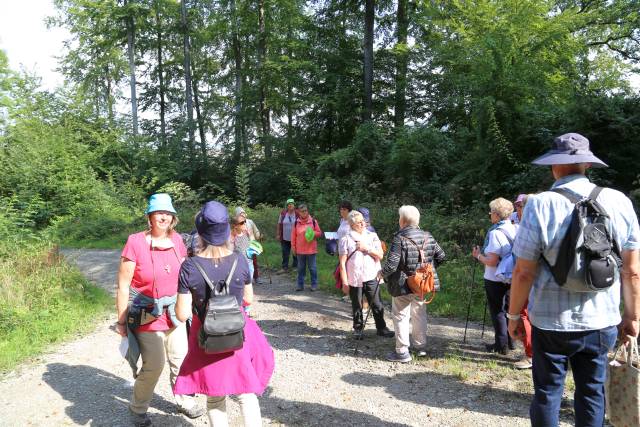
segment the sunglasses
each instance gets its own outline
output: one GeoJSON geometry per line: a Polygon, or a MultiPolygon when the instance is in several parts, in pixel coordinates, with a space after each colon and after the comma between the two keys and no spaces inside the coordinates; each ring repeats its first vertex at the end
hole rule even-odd
{"type": "Polygon", "coordinates": [[[236,225],[243,225],[247,222],[245,221],[240,222],[236,223],[236,225]]]}

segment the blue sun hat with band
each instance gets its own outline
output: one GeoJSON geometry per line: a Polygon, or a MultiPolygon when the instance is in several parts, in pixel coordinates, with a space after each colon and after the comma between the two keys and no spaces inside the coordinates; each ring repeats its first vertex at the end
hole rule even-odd
{"type": "Polygon", "coordinates": [[[145,212],[145,215],[148,215],[154,212],[159,211],[164,211],[169,212],[175,215],[177,213],[172,204],[172,201],[170,195],[166,193],[157,193],[152,195],[149,199],[148,207],[145,212]]]}
{"type": "Polygon", "coordinates": [[[593,154],[590,150],[590,144],[588,139],[581,135],[576,133],[569,133],[556,137],[553,142],[552,149],[546,153],[532,161],[531,163],[537,165],[555,165],[585,163],[590,163],[592,167],[597,168],[609,167],[607,164],[593,154]]]}

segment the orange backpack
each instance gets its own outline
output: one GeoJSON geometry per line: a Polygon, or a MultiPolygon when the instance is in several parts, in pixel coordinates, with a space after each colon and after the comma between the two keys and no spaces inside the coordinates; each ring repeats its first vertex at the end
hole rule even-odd
{"type": "Polygon", "coordinates": [[[425,238],[422,247],[418,247],[415,241],[409,238],[404,237],[418,248],[419,254],[418,266],[414,274],[410,275],[407,275],[407,284],[412,293],[417,295],[428,304],[432,302],[436,294],[435,279],[435,271],[432,263],[425,261],[424,248],[427,241],[427,236],[425,233],[425,238]]]}

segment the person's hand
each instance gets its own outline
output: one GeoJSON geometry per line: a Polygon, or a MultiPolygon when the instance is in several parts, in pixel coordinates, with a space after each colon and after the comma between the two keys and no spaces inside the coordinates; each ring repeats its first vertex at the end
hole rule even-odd
{"type": "Polygon", "coordinates": [[[474,246],[472,252],[472,254],[473,258],[477,259],[480,254],[480,250],[479,246],[474,246]]]}
{"type": "Polygon", "coordinates": [[[633,337],[637,337],[639,333],[639,321],[635,320],[628,319],[623,317],[622,323],[620,325],[619,332],[622,342],[626,344],[629,340],[629,336],[633,337]]]}
{"type": "Polygon", "coordinates": [[[292,256],[295,257],[296,255],[296,251],[292,249],[291,252],[292,256]]]}
{"type": "Polygon", "coordinates": [[[360,251],[364,253],[370,252],[369,251],[370,248],[363,242],[359,241],[357,242],[356,243],[356,250],[360,251]]]}
{"type": "Polygon", "coordinates": [[[114,326],[116,333],[118,333],[120,336],[125,337],[127,336],[127,329],[126,324],[116,323],[114,326]]]}
{"type": "Polygon", "coordinates": [[[508,330],[511,337],[516,340],[522,341],[524,342],[526,332],[525,331],[524,324],[522,318],[516,320],[508,320],[508,330]]]}

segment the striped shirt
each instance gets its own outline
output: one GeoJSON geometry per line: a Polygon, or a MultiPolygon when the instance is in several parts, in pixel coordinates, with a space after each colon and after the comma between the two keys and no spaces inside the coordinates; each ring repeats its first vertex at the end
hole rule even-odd
{"type": "MultiPolygon", "coordinates": [[[[528,198],[514,244],[513,254],[519,258],[538,262],[538,273],[530,292],[528,308],[531,323],[538,328],[547,330],[562,331],[595,330],[619,324],[621,320],[620,311],[620,280],[616,281],[607,291],[597,292],[574,292],[566,290],[557,285],[550,271],[541,258],[543,254],[549,262],[554,265],[560,245],[570,225],[573,205],[567,198],[554,192],[544,192],[528,198]]],[[[603,189],[597,200],[610,215],[616,241],[622,250],[640,250],[640,232],[637,218],[630,200],[621,192],[611,189],[603,189]]],[[[583,175],[570,175],[558,179],[551,188],[564,188],[584,197],[588,196],[595,186],[583,175]]]]}

